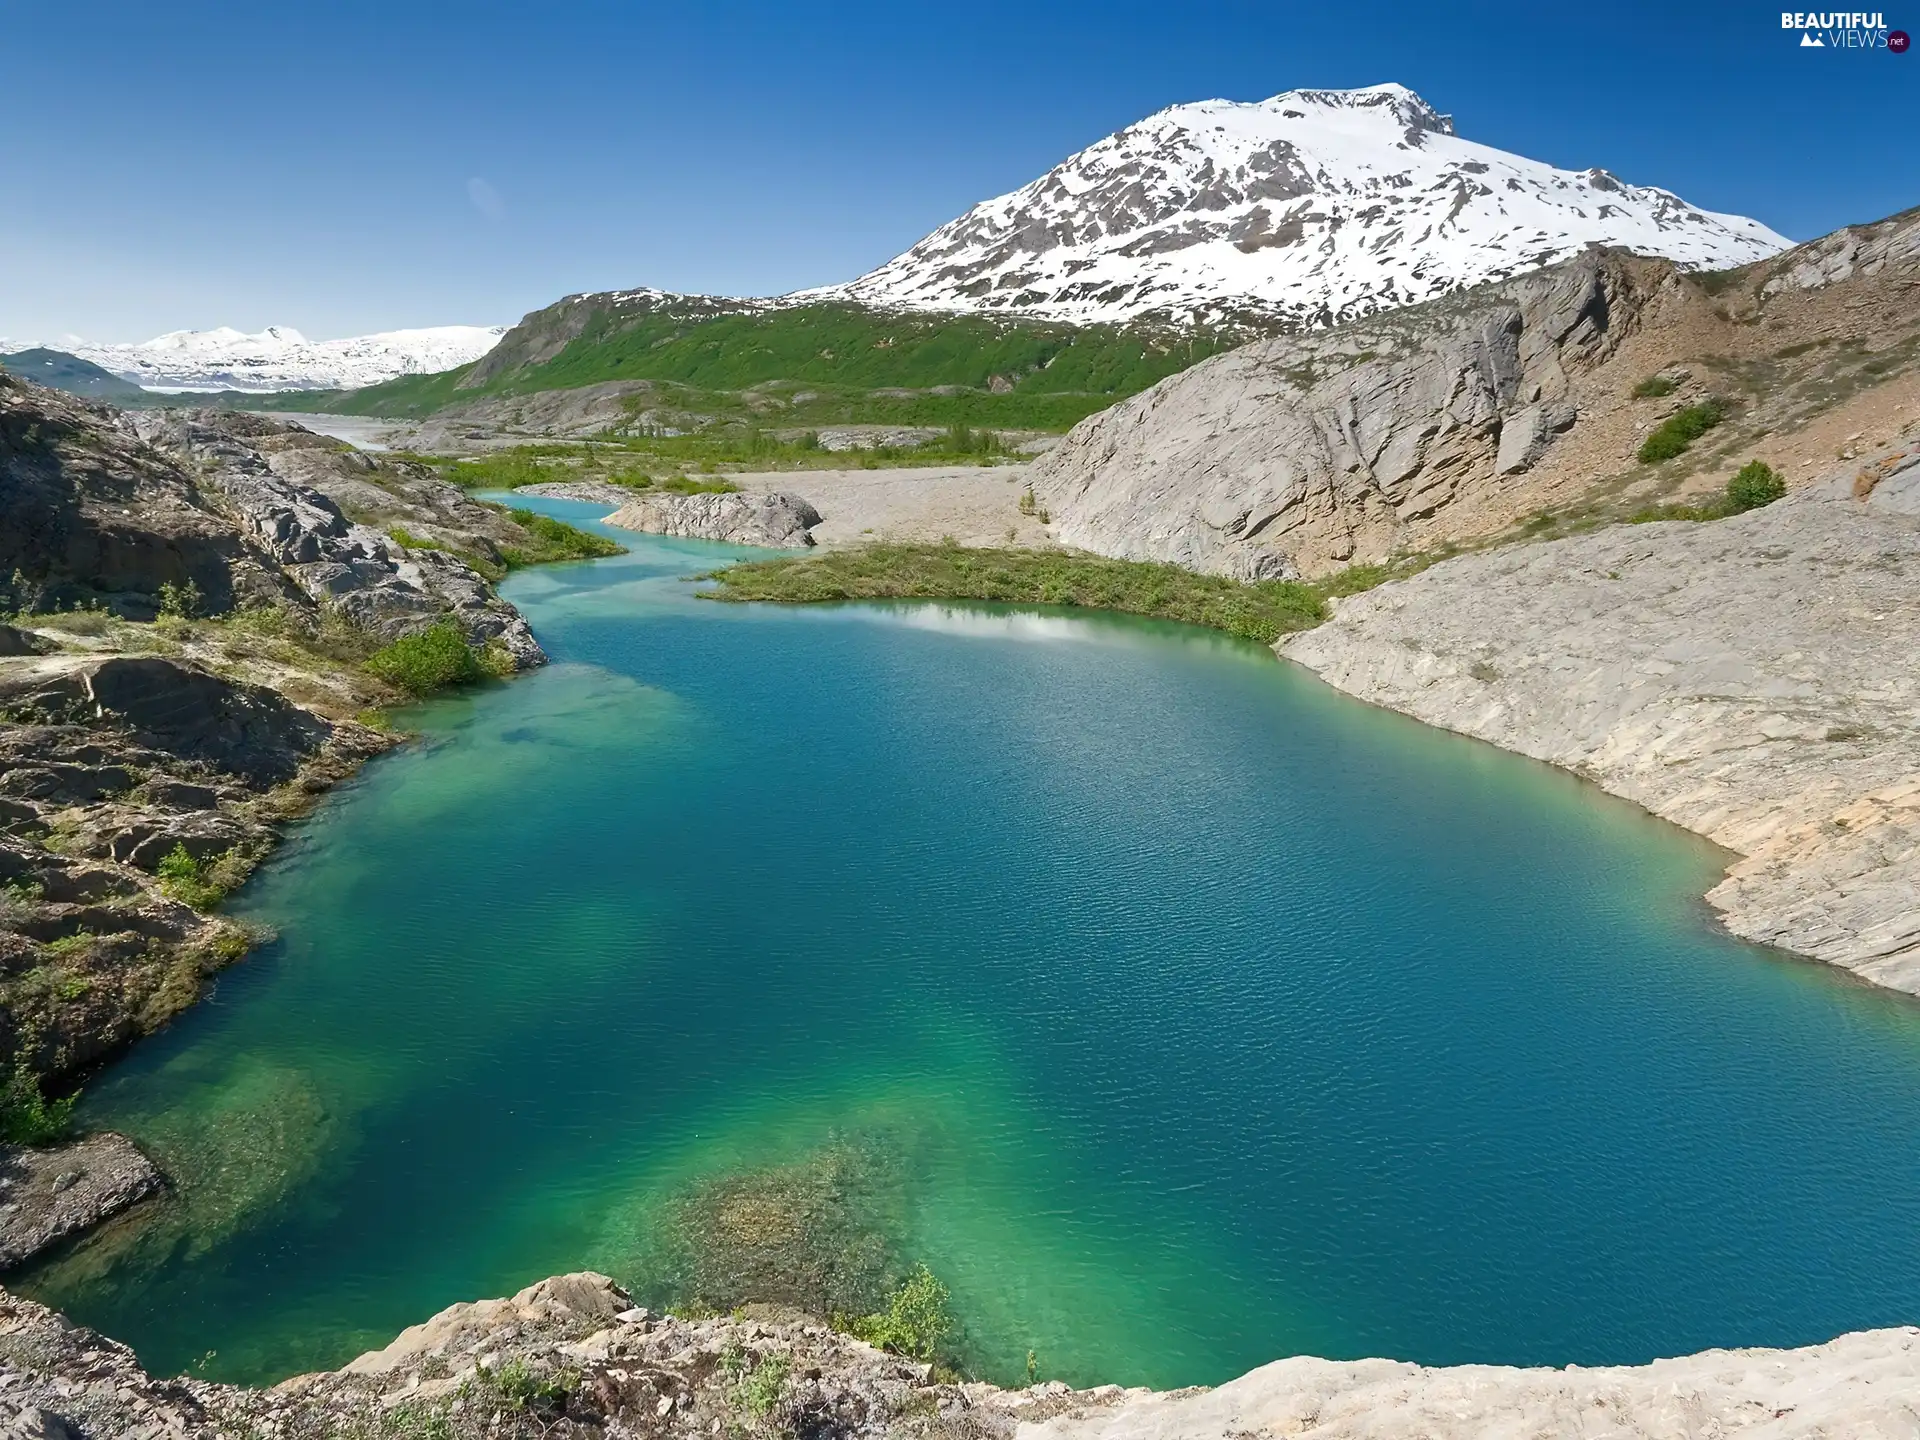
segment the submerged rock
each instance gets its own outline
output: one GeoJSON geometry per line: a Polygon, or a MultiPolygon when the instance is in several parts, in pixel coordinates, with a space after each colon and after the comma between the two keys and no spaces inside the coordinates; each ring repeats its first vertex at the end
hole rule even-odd
{"type": "Polygon", "coordinates": [[[45,1149],[0,1145],[0,1271],[15,1268],[34,1256],[124,1210],[161,1189],[164,1182],[156,1166],[122,1135],[104,1133],[45,1149]]]}

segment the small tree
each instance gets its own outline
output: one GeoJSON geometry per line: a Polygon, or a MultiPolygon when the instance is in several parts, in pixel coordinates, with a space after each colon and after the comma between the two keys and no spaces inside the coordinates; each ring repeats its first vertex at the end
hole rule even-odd
{"type": "Polygon", "coordinates": [[[1726,488],[1728,505],[1733,512],[1737,513],[1763,507],[1783,497],[1786,492],[1786,485],[1782,477],[1764,462],[1755,459],[1743,466],[1729,481],[1726,488]]]}

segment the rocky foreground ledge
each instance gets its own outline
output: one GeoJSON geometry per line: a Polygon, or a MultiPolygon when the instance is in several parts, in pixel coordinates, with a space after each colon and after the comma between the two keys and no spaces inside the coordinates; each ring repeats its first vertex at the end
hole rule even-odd
{"type": "Polygon", "coordinates": [[[1279,650],[1350,694],[1569,769],[1741,855],[1708,898],[1734,933],[1836,964],[1882,986],[1920,994],[1920,457],[1920,441],[1842,471],[1765,509],[1718,521],[1629,525],[1548,543],[1467,555],[1342,602],[1330,623],[1284,641],[1279,650]]]}
{"type": "Polygon", "coordinates": [[[1703,1436],[1905,1438],[1915,1434],[1920,1328],[1862,1332],[1801,1350],[1713,1351],[1638,1367],[1530,1369],[1490,1366],[1430,1368],[1390,1361],[1281,1360],[1211,1391],[1075,1390],[1055,1381],[1020,1390],[935,1380],[928,1365],[884,1353],[795,1312],[753,1307],[734,1318],[687,1320],[650,1314],[605,1276],[585,1273],[547,1279],[510,1298],[454,1306],[338,1371],[296,1377],[266,1391],[146,1375],[130,1352],[34,1303],[0,1292],[0,1427],[21,1440],[252,1437],[649,1437],[664,1440],[758,1437],[939,1437],[954,1440],[1228,1440],[1285,1435],[1325,1440],[1454,1440],[1562,1436],[1695,1440],[1703,1436]]]}

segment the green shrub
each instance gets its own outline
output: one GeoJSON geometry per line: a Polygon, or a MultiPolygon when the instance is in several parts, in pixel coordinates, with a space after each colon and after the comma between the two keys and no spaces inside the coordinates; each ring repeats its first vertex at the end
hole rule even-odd
{"type": "Polygon", "coordinates": [[[1631,395],[1636,398],[1654,398],[1672,395],[1678,388],[1678,382],[1666,375],[1654,375],[1641,380],[1632,388],[1631,395]]]}
{"type": "Polygon", "coordinates": [[[72,1110],[77,1102],[78,1094],[50,1102],[45,1096],[38,1079],[23,1061],[19,1061],[0,1090],[0,1142],[41,1147],[55,1143],[67,1135],[72,1110]]]}
{"type": "Polygon", "coordinates": [[[565,1369],[546,1377],[531,1369],[522,1358],[513,1357],[494,1367],[479,1365],[465,1392],[483,1407],[498,1412],[528,1412],[540,1416],[555,1416],[564,1411],[569,1396],[578,1387],[581,1377],[577,1370],[565,1369]]]}
{"type": "Polygon", "coordinates": [[[1648,436],[1639,448],[1638,459],[1643,463],[1652,464],[1676,457],[1687,450],[1692,442],[1722,422],[1725,413],[1718,401],[1709,400],[1700,404],[1683,407],[1670,416],[1648,436]]]}
{"type": "Polygon", "coordinates": [[[468,644],[458,627],[451,620],[443,620],[424,630],[398,639],[377,651],[364,662],[367,672],[418,698],[446,688],[476,683],[491,676],[478,651],[468,644]]]}
{"type": "Polygon", "coordinates": [[[160,616],[183,620],[189,620],[198,617],[204,603],[202,595],[196,583],[190,579],[183,584],[163,583],[158,590],[158,612],[160,616]]]}
{"type": "Polygon", "coordinates": [[[207,873],[208,867],[188,852],[183,844],[176,844],[172,851],[160,860],[155,871],[164,893],[198,910],[210,909],[222,899],[225,892],[210,882],[207,873]]]}
{"type": "Polygon", "coordinates": [[[660,482],[660,488],[679,494],[734,493],[740,491],[740,486],[735,482],[722,476],[713,476],[709,478],[694,478],[684,475],[677,475],[660,482]]]}
{"type": "Polygon", "coordinates": [[[1783,497],[1786,492],[1785,481],[1769,466],[1756,458],[1744,466],[1729,480],[1726,489],[1728,505],[1735,514],[1766,506],[1783,497]]]}
{"type": "Polygon", "coordinates": [[[785,1397],[792,1361],[791,1356],[785,1352],[769,1354],[751,1364],[744,1347],[735,1341],[722,1353],[722,1367],[731,1382],[726,1392],[730,1405],[744,1414],[756,1428],[765,1427],[785,1397]]]}
{"type": "Polygon", "coordinates": [[[954,1329],[948,1306],[950,1294],[923,1263],[892,1293],[883,1312],[854,1319],[847,1327],[855,1336],[877,1347],[925,1362],[935,1361],[940,1344],[954,1329]]]}

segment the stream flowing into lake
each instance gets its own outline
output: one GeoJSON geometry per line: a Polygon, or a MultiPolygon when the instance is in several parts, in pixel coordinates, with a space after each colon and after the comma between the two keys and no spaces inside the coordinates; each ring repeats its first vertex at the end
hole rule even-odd
{"type": "MultiPolygon", "coordinates": [[[[700,601],[687,578],[743,551],[620,533],[629,556],[518,573],[506,587],[555,659],[551,668],[410,712],[423,740],[375,762],[304,821],[235,907],[281,937],[220,978],[214,996],[95,1082],[81,1118],[135,1135],[179,1180],[175,1194],[25,1279],[20,1288],[133,1345],[152,1369],[258,1382],[345,1361],[454,1301],[508,1293],[560,1270],[602,1269],[654,1305],[803,1280],[815,1302],[862,1306],[917,1262],[950,1287],[969,1369],[1012,1381],[1033,1349],[1043,1376],[1164,1386],[1217,1382],[1287,1353],[1520,1363],[1634,1362],[1714,1345],[1799,1344],[1920,1315],[1920,1005],[1722,934],[1700,900],[1726,855],[1564,773],[1351,701],[1261,649],[1200,630],[1108,615],[928,603],[788,608],[700,601]]],[[[592,508],[545,500],[539,508],[587,524],[592,508]]]]}

